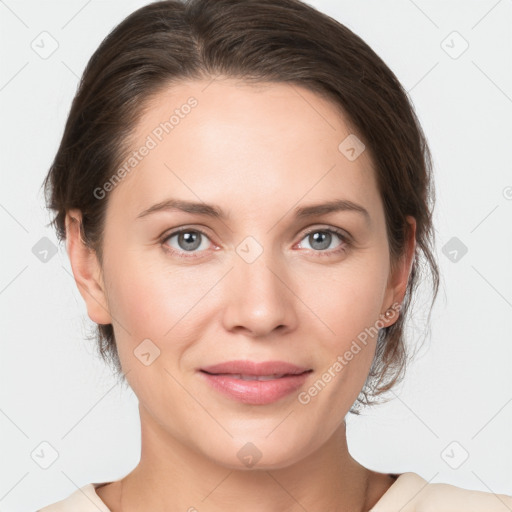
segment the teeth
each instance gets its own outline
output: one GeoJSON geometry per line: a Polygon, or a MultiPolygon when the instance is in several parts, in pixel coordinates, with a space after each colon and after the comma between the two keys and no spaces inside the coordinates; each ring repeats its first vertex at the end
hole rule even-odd
{"type": "Polygon", "coordinates": [[[234,378],[247,381],[252,381],[256,380],[259,381],[265,381],[272,380],[283,377],[286,374],[276,374],[265,376],[242,375],[240,374],[230,374],[229,376],[233,378],[234,378]]]}

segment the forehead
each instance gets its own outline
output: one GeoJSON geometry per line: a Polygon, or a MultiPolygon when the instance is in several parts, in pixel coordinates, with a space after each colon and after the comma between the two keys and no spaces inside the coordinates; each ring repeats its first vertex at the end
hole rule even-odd
{"type": "Polygon", "coordinates": [[[366,150],[355,159],[347,157],[346,148],[355,135],[338,107],[314,92],[294,84],[276,83],[250,84],[232,79],[177,83],[152,98],[131,137],[130,151],[140,154],[112,195],[130,198],[129,204],[140,210],[150,202],[172,196],[221,204],[225,204],[227,198],[243,195],[246,205],[268,204],[270,197],[279,197],[283,208],[301,201],[332,200],[341,195],[370,206],[379,202],[371,160],[366,150]]]}

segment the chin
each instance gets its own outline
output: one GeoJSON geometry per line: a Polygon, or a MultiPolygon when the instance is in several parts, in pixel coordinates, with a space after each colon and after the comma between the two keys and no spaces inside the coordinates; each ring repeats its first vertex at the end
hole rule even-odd
{"type": "Polygon", "coordinates": [[[280,436],[276,434],[274,438],[267,438],[258,436],[231,439],[228,443],[219,443],[213,453],[211,444],[204,454],[217,464],[232,470],[273,470],[285,468],[299,461],[308,455],[312,450],[312,446],[303,446],[304,439],[298,439],[285,434],[280,436]]]}

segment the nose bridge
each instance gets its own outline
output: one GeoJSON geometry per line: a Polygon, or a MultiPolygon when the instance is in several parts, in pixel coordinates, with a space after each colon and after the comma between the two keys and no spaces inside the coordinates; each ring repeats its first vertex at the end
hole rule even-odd
{"type": "Polygon", "coordinates": [[[279,259],[275,258],[274,252],[270,246],[265,246],[253,237],[248,235],[236,248],[237,256],[235,266],[235,273],[240,280],[241,288],[251,295],[267,300],[273,301],[282,295],[283,282],[275,275],[280,273],[280,267],[279,259]]]}
{"type": "Polygon", "coordinates": [[[293,309],[293,295],[285,284],[287,280],[286,272],[279,258],[274,258],[274,252],[270,247],[266,248],[252,236],[247,236],[236,248],[236,256],[230,278],[230,296],[227,320],[231,328],[242,326],[255,333],[262,335],[281,325],[291,327],[295,317],[293,309]]]}
{"type": "MultiPolygon", "coordinates": [[[[253,260],[249,261],[240,255],[236,264],[235,269],[245,287],[249,293],[257,294],[260,292],[270,293],[274,296],[280,293],[280,289],[283,283],[276,277],[275,268],[279,266],[275,258],[272,257],[272,250],[264,250],[264,251],[253,260]]],[[[250,249],[244,256],[253,255],[254,249],[250,249]]]]}

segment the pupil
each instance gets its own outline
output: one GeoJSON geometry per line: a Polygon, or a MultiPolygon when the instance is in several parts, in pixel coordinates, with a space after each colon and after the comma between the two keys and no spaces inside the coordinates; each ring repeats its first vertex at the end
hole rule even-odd
{"type": "MultiPolygon", "coordinates": [[[[200,243],[198,243],[199,237],[199,233],[189,232],[183,232],[185,233],[180,233],[179,240],[179,242],[185,241],[185,246],[181,248],[187,250],[191,250],[195,249],[199,247],[200,243]]],[[[181,247],[181,242],[180,245],[181,247]]]]}
{"type": "MultiPolygon", "coordinates": [[[[326,232],[316,232],[310,236],[314,237],[313,238],[313,241],[316,242],[320,241],[320,247],[316,247],[319,249],[325,249],[329,247],[331,234],[326,232]]],[[[311,245],[314,247],[312,243],[311,245]]]]}

